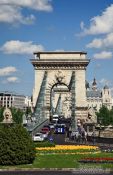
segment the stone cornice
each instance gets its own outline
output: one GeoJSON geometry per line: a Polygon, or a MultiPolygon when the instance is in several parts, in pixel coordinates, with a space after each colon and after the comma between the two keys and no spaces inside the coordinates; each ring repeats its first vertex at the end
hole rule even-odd
{"type": "Polygon", "coordinates": [[[90,60],[86,59],[88,60],[84,59],[79,59],[59,60],[58,59],[56,60],[52,59],[54,60],[45,60],[31,59],[31,61],[32,65],[36,68],[34,69],[60,69],[58,68],[65,69],[86,69],[87,65],[88,65],[90,60]]]}
{"type": "Polygon", "coordinates": [[[41,52],[35,52],[33,53],[37,55],[44,54],[78,54],[82,55],[83,54],[87,54],[87,52],[83,51],[41,51],[43,52],[39,51],[41,52]]]}

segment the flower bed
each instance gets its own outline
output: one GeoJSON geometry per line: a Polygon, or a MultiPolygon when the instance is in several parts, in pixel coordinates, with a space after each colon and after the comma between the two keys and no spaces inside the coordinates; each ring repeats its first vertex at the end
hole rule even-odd
{"type": "Polygon", "coordinates": [[[47,153],[45,152],[49,153],[47,152],[51,153],[49,152],[56,153],[74,153],[72,152],[77,153],[79,152],[80,153],[89,152],[87,153],[91,152],[95,152],[99,151],[99,148],[97,146],[93,146],[79,145],[55,145],[55,147],[36,147],[37,152],[41,152],[39,153],[43,152],[47,153]]]}
{"type": "Polygon", "coordinates": [[[107,157],[96,157],[94,158],[85,158],[78,161],[81,163],[113,163],[113,158],[107,157]]]}

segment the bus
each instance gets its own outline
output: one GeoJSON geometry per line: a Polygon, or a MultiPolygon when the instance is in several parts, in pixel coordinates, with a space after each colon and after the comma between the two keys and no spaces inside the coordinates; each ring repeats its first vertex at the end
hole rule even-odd
{"type": "Polygon", "coordinates": [[[66,128],[65,124],[58,124],[55,126],[55,130],[54,133],[57,134],[65,134],[65,130],[66,128]]]}

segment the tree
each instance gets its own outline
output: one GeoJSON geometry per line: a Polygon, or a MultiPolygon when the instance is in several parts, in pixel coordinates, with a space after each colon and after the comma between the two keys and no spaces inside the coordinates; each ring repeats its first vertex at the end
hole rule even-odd
{"type": "Polygon", "coordinates": [[[11,108],[12,115],[13,119],[14,122],[18,124],[21,124],[23,120],[23,116],[24,112],[22,110],[18,109],[17,109],[13,107],[14,108],[11,108]]]}
{"type": "Polygon", "coordinates": [[[98,124],[99,123],[102,125],[106,126],[112,123],[110,123],[111,121],[110,116],[110,112],[106,106],[102,106],[102,108],[100,108],[99,112],[96,113],[97,117],[98,124]]]}
{"type": "Polygon", "coordinates": [[[27,115],[32,113],[31,108],[32,107],[27,107],[26,110],[25,114],[26,112],[26,116],[27,115]]]}
{"type": "Polygon", "coordinates": [[[32,163],[34,161],[36,153],[35,152],[35,147],[33,142],[29,134],[26,129],[21,126],[22,125],[12,124],[1,124],[0,127],[0,165],[12,165],[27,164],[32,163]]]}

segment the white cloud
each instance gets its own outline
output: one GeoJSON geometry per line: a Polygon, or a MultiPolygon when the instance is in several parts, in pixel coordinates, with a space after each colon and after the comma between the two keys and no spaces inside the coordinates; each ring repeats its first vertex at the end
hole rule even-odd
{"type": "Polygon", "coordinates": [[[18,77],[8,77],[7,79],[2,81],[3,84],[14,83],[19,83],[19,81],[18,77]]]}
{"type": "Polygon", "coordinates": [[[34,43],[31,41],[25,42],[17,40],[10,40],[12,41],[7,41],[0,49],[2,51],[5,53],[10,54],[33,54],[33,52],[42,51],[44,50],[44,47],[41,45],[32,44],[34,43]]]}
{"type": "Polygon", "coordinates": [[[113,54],[112,56],[112,52],[102,51],[102,52],[94,54],[93,58],[94,57],[96,59],[108,59],[112,58],[113,54]]]}
{"type": "Polygon", "coordinates": [[[82,25],[83,32],[79,35],[91,35],[100,34],[104,34],[108,33],[113,32],[113,4],[112,4],[104,10],[101,15],[96,16],[94,17],[90,20],[90,24],[89,28],[86,28],[82,25]]]}
{"type": "Polygon", "coordinates": [[[24,16],[22,13],[23,8],[31,9],[39,11],[48,11],[46,12],[52,11],[52,7],[50,3],[52,1],[50,0],[18,0],[20,1],[14,0],[0,0],[0,22],[11,23],[16,23],[29,24],[34,22],[35,18],[36,17],[32,14],[27,15],[29,16],[24,16]]]}
{"type": "Polygon", "coordinates": [[[14,0],[9,0],[11,1],[7,0],[0,0],[0,4],[3,5],[8,5],[12,6],[25,7],[32,9],[43,11],[51,11],[52,9],[52,7],[50,3],[52,0],[18,0],[20,1],[14,0]]]}
{"type": "Polygon", "coordinates": [[[101,86],[103,89],[106,84],[109,88],[111,92],[112,98],[113,96],[113,82],[110,80],[103,78],[99,81],[100,86],[101,86]]]}
{"type": "Polygon", "coordinates": [[[17,71],[18,70],[14,67],[10,66],[8,67],[0,68],[0,76],[7,76],[17,71]]]}
{"type": "Polygon", "coordinates": [[[92,42],[86,45],[87,48],[101,48],[102,46],[102,39],[95,38],[92,42]]]}
{"type": "Polygon", "coordinates": [[[22,8],[8,5],[2,5],[0,8],[0,22],[11,23],[16,23],[29,24],[33,23],[35,19],[34,15],[32,15],[32,14],[26,17],[22,15],[21,10],[21,9],[22,8]]]}
{"type": "Polygon", "coordinates": [[[6,81],[8,83],[15,83],[19,82],[19,79],[16,77],[8,77],[6,81]]]}
{"type": "Polygon", "coordinates": [[[105,36],[107,37],[102,38],[98,38],[94,39],[91,43],[87,44],[86,47],[91,48],[109,48],[113,47],[113,33],[110,33],[105,36]]]}
{"type": "Polygon", "coordinates": [[[109,84],[109,81],[104,78],[103,78],[98,82],[101,84],[106,85],[104,84],[109,84]]]}

